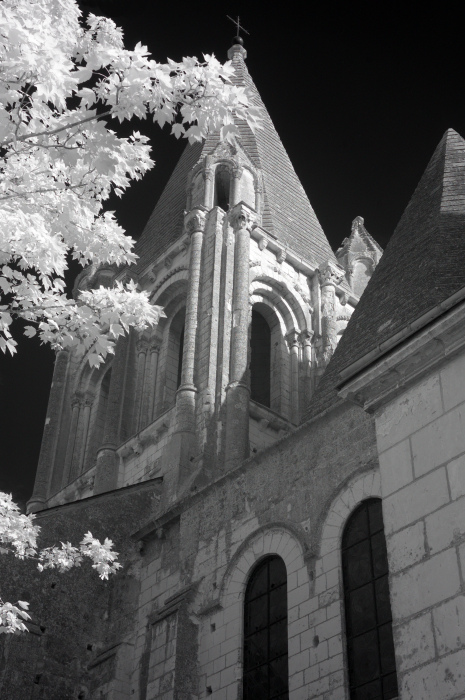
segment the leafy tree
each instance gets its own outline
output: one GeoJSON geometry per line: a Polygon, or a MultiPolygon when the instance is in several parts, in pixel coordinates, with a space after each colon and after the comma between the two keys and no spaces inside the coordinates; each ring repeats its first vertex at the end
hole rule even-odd
{"type": "MultiPolygon", "coordinates": [[[[122,566],[116,561],[117,553],[112,550],[113,543],[108,538],[102,543],[91,535],[90,531],[86,534],[78,547],[74,547],[69,543],[61,543],[61,547],[52,547],[39,550],[37,546],[37,539],[40,532],[40,527],[34,524],[34,514],[24,515],[20,513],[19,508],[13,501],[11,496],[0,492],[0,553],[5,554],[11,553],[19,559],[31,559],[36,560],[39,571],[49,568],[55,568],[62,572],[81,565],[85,557],[91,559],[92,565],[102,579],[108,579],[109,574],[117,571],[122,566]]],[[[11,633],[28,630],[24,622],[30,619],[27,602],[18,600],[16,604],[5,602],[0,598],[0,633],[11,633]]]]}
{"type": "MultiPolygon", "coordinates": [[[[64,276],[69,254],[82,265],[107,263],[118,266],[134,263],[133,243],[118,224],[113,213],[102,209],[112,191],[120,197],[132,180],[141,178],[153,165],[147,138],[137,132],[124,139],[110,128],[111,122],[150,117],[161,126],[170,124],[173,135],[195,141],[203,139],[208,132],[220,130],[222,138],[231,139],[235,133],[234,116],[246,120],[253,129],[260,119],[256,108],[250,106],[246,89],[232,85],[230,62],[222,66],[213,56],[156,63],[139,43],[134,50],[125,49],[122,32],[110,19],[89,15],[85,23],[75,0],[2,0],[0,12],[0,349],[13,354],[17,349],[10,328],[15,317],[27,321],[25,332],[29,337],[36,334],[55,349],[84,345],[90,364],[97,367],[114,348],[116,339],[131,327],[140,330],[157,323],[162,310],[149,302],[148,295],[133,284],[83,291],[75,301],[66,295],[64,276]]],[[[30,516],[21,515],[10,496],[0,493],[0,550],[22,558],[37,558],[39,568],[56,567],[63,571],[89,557],[102,579],[119,567],[109,539],[102,544],[88,533],[77,548],[70,545],[39,551],[36,545],[38,530],[30,516]]],[[[0,601],[0,627],[9,632],[25,629],[27,602],[13,604],[0,601]]]]}
{"type": "Polygon", "coordinates": [[[81,344],[88,350],[90,364],[97,366],[114,347],[116,338],[132,326],[139,330],[157,323],[161,309],[150,304],[147,294],[132,285],[81,292],[77,301],[67,297],[63,278],[69,252],[81,265],[107,263],[119,265],[134,263],[133,241],[125,235],[112,213],[102,209],[112,190],[120,197],[132,180],[141,178],[152,166],[148,138],[135,131],[129,138],[120,138],[109,126],[109,121],[150,117],[161,126],[170,124],[173,135],[194,141],[203,139],[209,131],[220,130],[223,138],[231,138],[236,130],[233,121],[234,114],[254,127],[259,119],[256,108],[250,106],[245,89],[231,84],[232,67],[207,55],[202,63],[193,57],[161,64],[150,59],[146,48],[138,44],[133,51],[124,48],[122,32],[110,19],[89,15],[85,25],[75,0],[2,0],[0,14],[0,349],[14,353],[16,344],[9,331],[14,316],[27,320],[26,335],[37,334],[56,349],[81,344]]]}

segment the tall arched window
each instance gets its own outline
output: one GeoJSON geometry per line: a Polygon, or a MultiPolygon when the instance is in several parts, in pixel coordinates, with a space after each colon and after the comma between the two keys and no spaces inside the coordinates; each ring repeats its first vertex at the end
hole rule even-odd
{"type": "Polygon", "coordinates": [[[251,338],[250,379],[251,399],[267,407],[270,407],[271,367],[271,331],[267,321],[257,310],[252,309],[251,338]]]}
{"type": "Polygon", "coordinates": [[[388,578],[388,565],[381,504],[380,499],[370,499],[362,503],[350,517],[345,528],[342,541],[342,556],[350,693],[351,700],[389,700],[398,696],[392,629],[392,622],[388,578]]]}
{"type": "Polygon", "coordinates": [[[215,172],[214,204],[214,206],[221,207],[224,211],[228,211],[230,200],[230,173],[227,165],[217,165],[215,172]]]}
{"type": "Polygon", "coordinates": [[[245,594],[244,621],[243,700],[288,700],[288,657],[287,626],[287,572],[283,560],[277,556],[270,556],[259,563],[251,575],[245,594]]]}

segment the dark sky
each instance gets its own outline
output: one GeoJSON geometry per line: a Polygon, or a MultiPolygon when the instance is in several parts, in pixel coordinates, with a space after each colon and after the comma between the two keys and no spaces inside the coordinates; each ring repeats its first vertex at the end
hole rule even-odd
{"type": "MultiPolygon", "coordinates": [[[[225,15],[239,16],[251,35],[245,38],[248,67],[324,229],[334,249],[349,233],[354,216],[364,216],[367,229],[384,248],[442,134],[450,126],[465,136],[465,93],[463,25],[448,3],[413,4],[353,2],[342,5],[335,3],[281,3],[278,11],[264,3],[238,2],[149,2],[145,0],[103,0],[98,4],[82,4],[84,9],[110,16],[124,28],[128,47],[139,41],[149,46],[155,60],[213,53],[223,61],[235,31],[225,15]]],[[[31,494],[52,372],[53,352],[28,340],[14,359],[0,357],[0,424],[1,436],[0,489],[12,490],[17,499],[26,500],[31,494]]],[[[129,234],[138,237],[183,147],[167,134],[147,125],[134,125],[152,136],[156,167],[142,183],[136,183],[122,199],[110,204],[129,234]]]]}

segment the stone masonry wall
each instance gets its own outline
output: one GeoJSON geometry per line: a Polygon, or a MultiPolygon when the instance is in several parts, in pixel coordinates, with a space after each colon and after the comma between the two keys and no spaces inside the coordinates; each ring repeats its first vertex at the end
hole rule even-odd
{"type": "Polygon", "coordinates": [[[434,372],[380,410],[376,421],[384,515],[391,579],[392,610],[401,700],[412,700],[465,698],[465,372],[465,353],[450,360],[446,366],[434,372]]]}
{"type": "Polygon", "coordinates": [[[39,574],[34,563],[3,556],[0,571],[0,588],[3,599],[14,602],[19,599],[29,600],[32,619],[29,633],[0,636],[0,697],[6,700],[78,700],[102,699],[119,700],[126,698],[132,652],[133,614],[140,592],[138,561],[140,557],[135,543],[129,536],[138,523],[150,517],[157,502],[155,482],[148,482],[131,488],[61,506],[41,513],[36,520],[42,529],[38,545],[43,546],[69,541],[76,545],[89,529],[97,538],[111,537],[124,569],[108,581],[101,581],[89,562],[64,574],[49,569],[39,574]]]}
{"type": "Polygon", "coordinates": [[[201,699],[212,695],[217,700],[238,700],[241,696],[242,658],[242,613],[243,597],[248,577],[255,564],[266,554],[279,554],[286,563],[288,578],[290,700],[347,700],[340,563],[340,545],[343,527],[352,510],[365,498],[380,495],[373,420],[358,407],[344,405],[249,460],[240,468],[209,486],[199,494],[191,493],[181,506],[166,514],[147,541],[141,571],[141,585],[131,698],[154,700],[163,691],[164,700],[186,697],[190,693],[201,699]],[[187,611],[192,629],[181,634],[174,631],[162,652],[156,640],[169,634],[161,622],[171,611],[176,596],[186,596],[181,610],[187,611]],[[181,692],[180,683],[187,675],[191,679],[181,692]],[[195,660],[195,673],[184,664],[195,660]],[[169,652],[175,647],[177,667],[169,652]]]}

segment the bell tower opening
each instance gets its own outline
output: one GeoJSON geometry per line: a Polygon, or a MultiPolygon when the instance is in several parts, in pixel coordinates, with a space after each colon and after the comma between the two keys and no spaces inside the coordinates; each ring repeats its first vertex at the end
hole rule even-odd
{"type": "Polygon", "coordinates": [[[221,165],[216,168],[215,175],[214,202],[214,206],[218,206],[225,211],[228,211],[230,203],[230,187],[231,181],[229,169],[226,165],[221,165]]]}
{"type": "Polygon", "coordinates": [[[256,309],[252,309],[251,336],[250,382],[251,394],[251,399],[264,406],[270,408],[271,388],[271,330],[269,325],[265,318],[256,309]]]}

